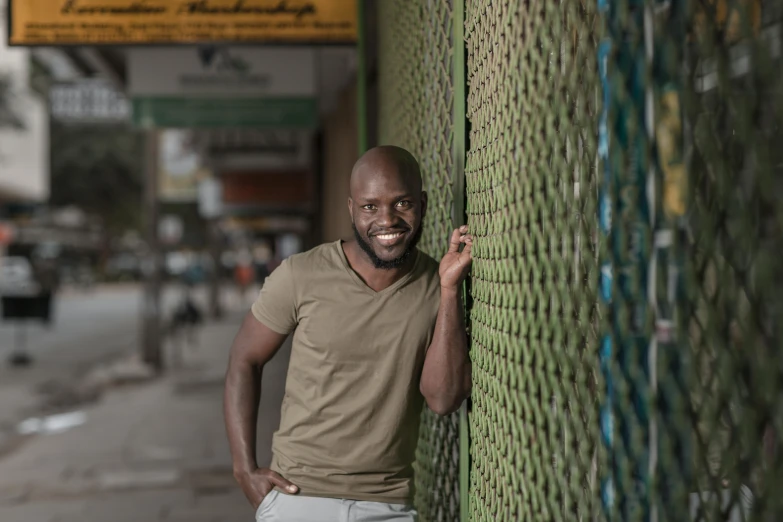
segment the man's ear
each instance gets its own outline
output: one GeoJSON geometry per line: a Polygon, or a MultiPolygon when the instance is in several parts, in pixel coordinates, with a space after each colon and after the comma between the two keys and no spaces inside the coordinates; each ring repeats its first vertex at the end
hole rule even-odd
{"type": "Polygon", "coordinates": [[[428,203],[428,196],[426,191],[422,191],[421,196],[421,203],[422,205],[421,216],[423,220],[426,215],[428,203]]]}
{"type": "Polygon", "coordinates": [[[352,199],[350,196],[348,199],[348,206],[349,214],[351,218],[352,223],[354,222],[353,215],[353,204],[352,199]]]}

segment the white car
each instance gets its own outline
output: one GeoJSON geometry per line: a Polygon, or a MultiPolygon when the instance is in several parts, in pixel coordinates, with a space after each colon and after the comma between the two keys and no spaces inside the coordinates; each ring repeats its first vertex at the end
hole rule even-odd
{"type": "Polygon", "coordinates": [[[39,294],[40,290],[40,286],[36,281],[32,266],[27,258],[19,256],[12,256],[10,257],[0,257],[0,295],[12,297],[21,296],[34,296],[39,294]]]}

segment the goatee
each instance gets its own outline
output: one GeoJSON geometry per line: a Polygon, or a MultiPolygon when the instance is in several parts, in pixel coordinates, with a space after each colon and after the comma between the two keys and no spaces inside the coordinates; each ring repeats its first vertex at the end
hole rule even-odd
{"type": "Polygon", "coordinates": [[[421,238],[423,230],[421,223],[403,254],[396,258],[391,260],[384,260],[378,257],[371,246],[359,232],[352,222],[352,226],[355,238],[362,251],[368,256],[373,265],[377,269],[389,270],[402,267],[410,257],[421,238]]]}

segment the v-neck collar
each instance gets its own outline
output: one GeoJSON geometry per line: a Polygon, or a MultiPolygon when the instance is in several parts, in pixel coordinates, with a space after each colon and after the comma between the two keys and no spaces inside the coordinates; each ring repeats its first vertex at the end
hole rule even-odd
{"type": "Polygon", "coordinates": [[[418,268],[421,256],[417,248],[413,248],[415,257],[414,264],[410,271],[397,281],[383,290],[377,291],[368,286],[351,266],[348,260],[342,244],[344,240],[337,240],[335,244],[344,268],[355,283],[367,293],[373,296],[382,296],[389,293],[392,293],[409,281],[418,268]]]}

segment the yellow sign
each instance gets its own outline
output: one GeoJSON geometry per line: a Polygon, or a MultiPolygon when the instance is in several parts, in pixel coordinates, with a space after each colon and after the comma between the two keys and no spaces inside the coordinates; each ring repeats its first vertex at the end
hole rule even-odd
{"type": "Polygon", "coordinates": [[[9,0],[10,18],[10,45],[112,45],[234,42],[327,43],[354,43],[357,38],[357,0],[9,0]]]}

